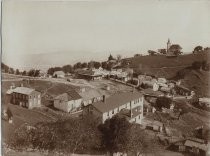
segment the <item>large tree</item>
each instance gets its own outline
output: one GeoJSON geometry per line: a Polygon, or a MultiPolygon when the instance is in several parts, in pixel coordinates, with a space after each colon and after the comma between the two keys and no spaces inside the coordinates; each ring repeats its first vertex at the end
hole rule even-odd
{"type": "Polygon", "coordinates": [[[62,68],[62,70],[66,73],[72,73],[73,71],[73,67],[70,65],[64,65],[62,68]]]}
{"type": "Polygon", "coordinates": [[[17,69],[16,68],[15,74],[18,75],[20,74],[19,70],[17,69]]]}
{"type": "Polygon", "coordinates": [[[157,53],[156,52],[152,50],[148,50],[148,54],[152,56],[153,56],[157,53]]]}
{"type": "Polygon", "coordinates": [[[203,47],[201,46],[196,46],[194,49],[193,53],[202,51],[203,49],[203,47]]]}
{"type": "Polygon", "coordinates": [[[177,56],[183,53],[181,51],[182,49],[182,47],[178,44],[174,44],[170,46],[169,51],[175,55],[177,56]]]}
{"type": "Polygon", "coordinates": [[[160,110],[163,108],[168,108],[169,109],[172,102],[173,101],[169,98],[165,97],[158,97],[156,101],[156,107],[160,110]]]}
{"type": "Polygon", "coordinates": [[[131,125],[127,120],[125,117],[123,117],[116,115],[110,119],[106,120],[104,124],[99,125],[99,129],[102,134],[102,144],[106,151],[110,152],[112,154],[118,152],[120,152],[125,153],[127,149],[127,144],[129,140],[129,130],[131,125]]]}

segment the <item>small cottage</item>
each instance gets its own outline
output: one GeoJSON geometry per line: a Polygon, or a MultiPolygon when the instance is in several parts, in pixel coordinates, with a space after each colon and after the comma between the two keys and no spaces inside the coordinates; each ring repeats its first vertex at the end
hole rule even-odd
{"type": "Polygon", "coordinates": [[[68,112],[68,113],[77,111],[81,109],[81,105],[82,99],[80,95],[74,90],[70,90],[66,92],[55,97],[54,100],[54,107],[58,109],[63,111],[68,112]]]}

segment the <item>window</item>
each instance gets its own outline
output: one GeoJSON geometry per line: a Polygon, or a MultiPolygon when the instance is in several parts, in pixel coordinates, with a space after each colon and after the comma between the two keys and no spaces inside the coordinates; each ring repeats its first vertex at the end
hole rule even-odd
{"type": "Polygon", "coordinates": [[[112,110],[112,114],[114,114],[114,110],[112,110]]]}
{"type": "Polygon", "coordinates": [[[139,114],[139,118],[140,120],[140,116],[139,114]]]}
{"type": "Polygon", "coordinates": [[[109,116],[109,112],[107,112],[107,116],[109,116]]]}

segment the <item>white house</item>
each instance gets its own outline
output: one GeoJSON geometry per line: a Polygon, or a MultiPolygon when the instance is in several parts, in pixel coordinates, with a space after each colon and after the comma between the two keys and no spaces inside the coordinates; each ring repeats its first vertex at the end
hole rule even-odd
{"type": "Polygon", "coordinates": [[[56,71],[53,73],[53,77],[62,78],[66,77],[65,76],[65,73],[62,71],[56,71]]]}
{"type": "Polygon", "coordinates": [[[111,118],[115,115],[118,114],[125,115],[126,118],[132,123],[136,123],[140,124],[142,123],[143,115],[143,106],[144,98],[142,94],[138,92],[133,91],[131,92],[127,92],[116,94],[113,95],[107,98],[104,96],[103,95],[103,100],[98,102],[94,103],[88,107],[84,110],[84,113],[89,113],[95,115],[100,120],[101,120],[103,124],[107,119],[111,118]]]}
{"type": "Polygon", "coordinates": [[[80,95],[74,90],[70,90],[66,92],[55,97],[54,100],[54,107],[58,109],[69,113],[69,112],[73,112],[81,109],[81,105],[82,99],[80,95]]]}

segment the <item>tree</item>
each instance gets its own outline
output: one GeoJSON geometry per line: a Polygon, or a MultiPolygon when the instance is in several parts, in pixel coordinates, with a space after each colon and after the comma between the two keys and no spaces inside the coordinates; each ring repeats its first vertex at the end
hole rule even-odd
{"type": "Polygon", "coordinates": [[[19,70],[17,69],[16,68],[15,74],[18,75],[20,74],[19,70]]]}
{"type": "Polygon", "coordinates": [[[160,49],[157,51],[161,54],[166,54],[167,53],[166,49],[160,49]]]}
{"type": "Polygon", "coordinates": [[[203,49],[203,47],[201,46],[196,46],[194,49],[193,53],[202,51],[203,49]]]}
{"type": "Polygon", "coordinates": [[[102,145],[105,149],[106,150],[112,154],[116,152],[126,152],[127,148],[127,144],[129,140],[129,130],[131,125],[127,120],[125,117],[122,117],[117,115],[109,119],[107,119],[104,124],[99,125],[99,131],[101,132],[102,136],[102,145]]]}
{"type": "Polygon", "coordinates": [[[89,65],[85,62],[83,63],[82,64],[82,68],[87,68],[88,66],[89,65]]]}
{"type": "Polygon", "coordinates": [[[170,46],[169,51],[175,55],[177,56],[183,53],[181,51],[182,49],[182,47],[178,44],[174,44],[170,46]]]}
{"type": "Polygon", "coordinates": [[[108,61],[115,60],[111,54],[110,55],[108,58],[108,61]]]}
{"type": "Polygon", "coordinates": [[[14,74],[15,72],[13,68],[9,68],[9,72],[10,74],[14,74]]]}
{"type": "Polygon", "coordinates": [[[101,63],[99,62],[94,62],[94,68],[99,69],[97,68],[101,67],[101,63]]]}
{"type": "Polygon", "coordinates": [[[129,140],[127,144],[127,151],[133,153],[137,156],[138,156],[144,152],[144,151],[148,146],[146,142],[146,134],[139,125],[134,124],[130,127],[129,132],[130,132],[129,135],[129,140]]]}
{"type": "Polygon", "coordinates": [[[156,101],[156,107],[160,110],[163,108],[168,108],[169,109],[172,102],[173,101],[169,98],[165,97],[158,97],[156,101]]]}
{"type": "Polygon", "coordinates": [[[82,66],[81,62],[77,62],[73,67],[74,69],[78,69],[83,67],[82,66]]]}
{"type": "Polygon", "coordinates": [[[202,66],[202,62],[198,61],[194,61],[192,64],[192,68],[196,70],[201,68],[202,66]]]}
{"type": "Polygon", "coordinates": [[[88,63],[88,68],[90,69],[94,68],[94,63],[95,62],[91,61],[89,62],[88,63]]]}
{"type": "Polygon", "coordinates": [[[66,73],[72,73],[73,71],[73,69],[71,65],[66,65],[62,67],[62,70],[66,73]]]}
{"type": "Polygon", "coordinates": [[[28,76],[34,77],[38,77],[40,72],[40,70],[31,69],[30,71],[29,69],[28,76]]]}
{"type": "Polygon", "coordinates": [[[107,64],[106,60],[105,62],[102,62],[101,65],[103,69],[107,69],[108,64],[107,64]]]}
{"type": "Polygon", "coordinates": [[[157,53],[156,52],[152,50],[148,50],[148,54],[152,56],[153,56],[157,53]]]}
{"type": "Polygon", "coordinates": [[[8,66],[3,63],[1,63],[1,67],[3,71],[4,70],[5,73],[8,73],[9,71],[9,66],[8,66]]]}
{"type": "Polygon", "coordinates": [[[27,74],[25,70],[22,72],[23,77],[24,76],[27,74]]]}
{"type": "Polygon", "coordinates": [[[54,71],[55,71],[54,68],[49,68],[47,72],[47,74],[52,75],[53,75],[54,71]]]}

